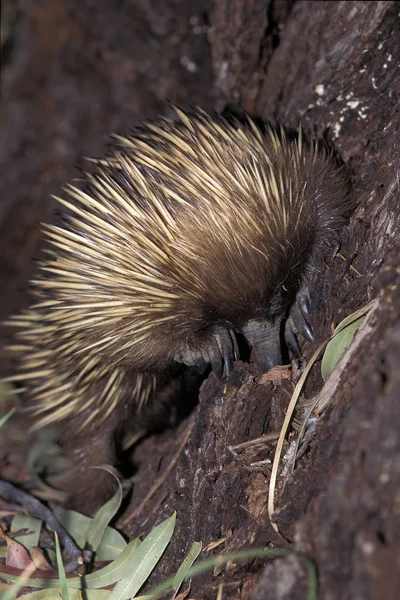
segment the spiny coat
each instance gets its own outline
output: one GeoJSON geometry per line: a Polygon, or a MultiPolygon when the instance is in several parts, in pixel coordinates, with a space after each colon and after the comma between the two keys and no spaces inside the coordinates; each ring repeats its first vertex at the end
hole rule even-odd
{"type": "Polygon", "coordinates": [[[45,226],[46,238],[51,247],[40,267],[41,273],[34,282],[36,301],[29,310],[10,320],[19,330],[13,349],[19,357],[19,373],[14,379],[22,379],[44,424],[82,413],[82,425],[96,417],[106,419],[120,403],[130,397],[139,408],[154,395],[158,378],[176,362],[191,365],[211,364],[217,373],[224,362],[227,371],[238,354],[234,332],[243,333],[254,348],[262,367],[268,369],[281,360],[279,331],[301,287],[308,270],[342,226],[350,208],[345,177],[333,158],[316,144],[304,145],[301,134],[290,142],[283,132],[261,131],[250,121],[245,125],[210,116],[198,109],[188,113],[176,108],[177,120],[162,119],[137,128],[127,137],[116,136],[107,158],[97,161],[79,184],[66,187],[68,199],[57,198],[65,209],[58,224],[45,226]]]}

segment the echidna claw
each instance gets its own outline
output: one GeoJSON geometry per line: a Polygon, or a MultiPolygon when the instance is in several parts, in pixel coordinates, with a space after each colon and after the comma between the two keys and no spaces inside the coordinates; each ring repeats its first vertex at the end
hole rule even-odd
{"type": "Polygon", "coordinates": [[[306,318],[309,316],[310,310],[310,305],[308,296],[304,293],[299,293],[297,297],[297,303],[303,317],[306,318]]]}
{"type": "Polygon", "coordinates": [[[287,319],[285,326],[285,340],[289,350],[293,355],[296,359],[300,359],[302,356],[302,352],[292,326],[291,327],[290,319],[287,319]]]}
{"type": "Polygon", "coordinates": [[[219,377],[223,374],[228,377],[232,370],[234,360],[238,360],[239,355],[239,351],[234,331],[224,328],[218,330],[214,337],[218,346],[219,352],[219,361],[216,361],[214,357],[210,360],[213,372],[219,377]],[[218,376],[214,368],[214,361],[218,363],[218,376]],[[224,365],[224,371],[222,374],[222,360],[224,365]]]}
{"type": "Polygon", "coordinates": [[[240,360],[240,354],[239,347],[238,345],[236,336],[234,331],[233,330],[229,330],[230,335],[232,339],[233,344],[233,348],[234,360],[236,361],[240,360]]]}
{"type": "Polygon", "coordinates": [[[223,375],[229,376],[232,371],[234,361],[239,360],[239,349],[234,331],[220,326],[214,333],[208,343],[200,353],[187,350],[181,354],[174,355],[174,359],[179,363],[182,363],[188,366],[195,366],[198,368],[204,368],[204,366],[209,364],[215,376],[220,379],[223,375]]]}
{"type": "Polygon", "coordinates": [[[303,293],[299,293],[296,300],[291,309],[290,314],[285,323],[285,340],[289,350],[296,359],[302,359],[302,354],[301,349],[297,339],[296,334],[300,334],[305,339],[310,342],[314,341],[313,331],[311,326],[307,320],[310,312],[309,298],[307,292],[303,293]]]}

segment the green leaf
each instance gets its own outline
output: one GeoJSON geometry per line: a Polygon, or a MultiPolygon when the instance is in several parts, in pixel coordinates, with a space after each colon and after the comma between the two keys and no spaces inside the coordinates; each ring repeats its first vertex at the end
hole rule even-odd
{"type": "Polygon", "coordinates": [[[17,515],[13,517],[11,524],[11,531],[16,531],[24,529],[31,531],[31,533],[16,536],[15,539],[27,549],[34,546],[38,546],[41,529],[42,525],[42,521],[36,518],[30,516],[24,515],[17,515]]]}
{"type": "Polygon", "coordinates": [[[134,558],[130,563],[125,565],[124,573],[122,578],[115,587],[110,597],[110,600],[128,600],[136,595],[137,592],[145,582],[157,564],[169,542],[173,534],[176,518],[176,512],[171,517],[160,524],[154,529],[150,533],[142,543],[135,554],[134,558]]]}
{"type": "MultiPolygon", "coordinates": [[[[140,546],[140,540],[136,539],[129,543],[126,547],[112,563],[101,569],[88,575],[81,577],[67,578],[69,588],[81,589],[106,587],[120,580],[124,573],[126,568],[126,563],[130,564],[133,555],[140,546]]],[[[60,579],[50,579],[30,578],[25,580],[25,585],[46,589],[52,589],[60,587],[60,579]]],[[[12,575],[8,573],[2,573],[2,578],[8,581],[14,581],[18,580],[18,576],[12,575]]]]}
{"type": "Polygon", "coordinates": [[[114,583],[122,578],[128,564],[132,564],[133,557],[141,546],[139,538],[132,540],[113,562],[102,569],[81,578],[74,578],[73,580],[68,580],[70,586],[72,581],[74,583],[73,587],[79,587],[79,584],[83,583],[85,588],[98,588],[105,587],[114,583]]]}
{"type": "Polygon", "coordinates": [[[3,427],[10,418],[14,413],[16,410],[15,408],[11,408],[8,412],[0,417],[0,428],[3,427]]]}
{"type": "Polygon", "coordinates": [[[57,564],[62,594],[62,600],[71,600],[70,597],[64,567],[62,559],[61,553],[58,536],[55,531],[56,552],[57,564]]]}
{"type": "MultiPolygon", "coordinates": [[[[73,538],[79,547],[84,547],[87,537],[87,533],[92,523],[92,519],[75,511],[65,509],[60,507],[55,507],[54,513],[60,522],[73,538]]],[[[117,558],[122,551],[126,548],[127,544],[122,535],[116,530],[108,526],[105,530],[100,546],[97,548],[95,557],[96,561],[111,561],[117,558]]]]}
{"type": "Polygon", "coordinates": [[[83,547],[85,542],[86,534],[92,519],[75,511],[68,510],[60,506],[55,506],[53,509],[54,514],[62,525],[71,536],[79,547],[83,547]]]}
{"type": "MultiPolygon", "coordinates": [[[[84,595],[83,595],[81,590],[73,589],[69,589],[70,600],[108,600],[111,593],[109,590],[85,590],[84,595]]],[[[54,589],[47,589],[33,592],[27,595],[23,596],[23,600],[62,600],[62,588],[56,588],[54,589]]]]}
{"type": "Polygon", "coordinates": [[[194,542],[191,547],[186,557],[179,568],[174,578],[173,584],[172,586],[175,592],[174,597],[177,593],[182,583],[187,576],[189,570],[199,555],[202,549],[202,542],[194,542]]]}
{"type": "Polygon", "coordinates": [[[327,345],[322,361],[321,368],[322,376],[325,382],[326,381],[334,369],[347,348],[348,348],[352,341],[356,332],[361,325],[365,318],[365,315],[359,317],[355,319],[353,315],[350,315],[338,325],[331,339],[327,345]]]}
{"type": "Polygon", "coordinates": [[[2,594],[2,600],[14,600],[16,599],[19,592],[26,584],[26,580],[20,577],[17,577],[15,583],[11,586],[7,590],[3,596],[2,594]]]}
{"type": "MultiPolygon", "coordinates": [[[[115,470],[111,467],[96,467],[105,470],[110,473],[111,476],[115,477],[118,485],[118,489],[111,499],[102,506],[97,512],[90,525],[86,535],[86,540],[95,552],[99,548],[107,527],[112,518],[113,518],[119,509],[122,501],[122,487],[120,481],[116,475],[115,470]]],[[[97,555],[96,558],[98,560],[97,555]]]]}
{"type": "MultiPolygon", "coordinates": [[[[107,527],[105,531],[100,545],[96,551],[96,556],[95,554],[96,561],[110,561],[115,560],[126,547],[127,543],[119,532],[111,527],[107,527]]],[[[135,540],[135,541],[138,546],[140,542],[139,539],[135,540]]]]}
{"type": "Polygon", "coordinates": [[[4,379],[0,379],[0,403],[7,400],[14,395],[16,396],[18,395],[18,391],[15,386],[14,384],[9,381],[5,381],[4,379]]]}
{"type": "MultiPolygon", "coordinates": [[[[189,569],[186,575],[186,580],[211,570],[216,566],[223,565],[230,561],[235,562],[249,559],[269,557],[267,558],[284,557],[298,554],[292,550],[272,548],[250,548],[235,552],[219,555],[197,563],[189,569]]],[[[176,575],[166,579],[161,584],[151,591],[150,598],[154,600],[173,588],[176,575]]],[[[311,562],[306,559],[306,565],[313,569],[314,568],[311,562]]]]}

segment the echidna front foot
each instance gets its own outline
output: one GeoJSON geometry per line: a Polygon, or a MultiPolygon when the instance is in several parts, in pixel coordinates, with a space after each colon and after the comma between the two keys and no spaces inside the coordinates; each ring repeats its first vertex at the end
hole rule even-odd
{"type": "Polygon", "coordinates": [[[289,350],[297,360],[302,358],[302,352],[298,342],[296,334],[300,334],[308,341],[312,342],[314,338],[311,326],[307,320],[310,312],[308,292],[304,290],[298,293],[296,301],[293,305],[285,324],[285,340],[289,350]]]}
{"type": "Polygon", "coordinates": [[[200,368],[210,365],[213,372],[218,379],[223,375],[229,376],[232,370],[234,361],[239,360],[239,350],[235,334],[233,330],[222,327],[218,327],[210,338],[207,343],[202,346],[200,350],[195,350],[187,349],[174,357],[177,363],[182,363],[188,366],[193,366],[200,368]]]}
{"type": "Polygon", "coordinates": [[[226,328],[222,328],[215,334],[214,338],[217,348],[213,345],[210,355],[210,361],[213,373],[219,378],[223,373],[227,376],[229,376],[232,370],[234,361],[239,360],[240,356],[237,341],[235,334],[232,330],[226,328]]]}

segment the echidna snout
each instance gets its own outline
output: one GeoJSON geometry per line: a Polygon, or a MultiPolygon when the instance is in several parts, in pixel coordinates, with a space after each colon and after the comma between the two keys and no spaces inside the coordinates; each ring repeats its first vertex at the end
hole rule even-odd
{"type": "Polygon", "coordinates": [[[245,337],[253,349],[257,359],[260,368],[263,372],[269,370],[282,362],[281,344],[280,339],[281,321],[277,320],[274,324],[266,322],[253,320],[248,322],[243,331],[245,337]]]}

